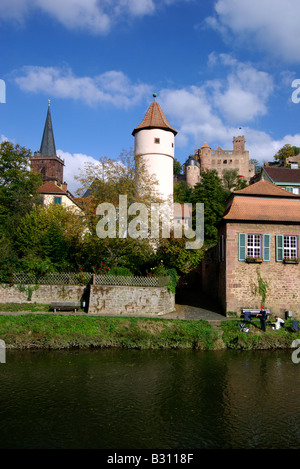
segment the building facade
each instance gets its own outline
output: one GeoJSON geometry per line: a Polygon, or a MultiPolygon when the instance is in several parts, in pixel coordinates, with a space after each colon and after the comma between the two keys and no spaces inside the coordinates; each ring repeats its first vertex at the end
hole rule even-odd
{"type": "Polygon", "coordinates": [[[292,168],[273,166],[263,166],[259,179],[268,181],[292,193],[296,194],[300,194],[300,170],[298,167],[292,168]]]}
{"type": "Polygon", "coordinates": [[[227,207],[219,229],[219,240],[218,245],[207,251],[205,260],[202,266],[202,285],[205,292],[218,298],[224,313],[234,312],[240,315],[242,308],[260,308],[263,300],[265,307],[270,309],[272,313],[284,317],[286,310],[297,314],[300,308],[300,196],[286,191],[267,181],[260,181],[244,189],[233,193],[229,198],[227,207]],[[264,288],[266,295],[265,301],[263,295],[264,288]]]}

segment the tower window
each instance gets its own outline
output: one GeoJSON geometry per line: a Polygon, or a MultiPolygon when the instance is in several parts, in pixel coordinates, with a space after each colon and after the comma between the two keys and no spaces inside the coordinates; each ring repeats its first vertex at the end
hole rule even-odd
{"type": "Polygon", "coordinates": [[[155,144],[159,144],[160,142],[160,138],[154,138],[154,142],[155,144]]]}

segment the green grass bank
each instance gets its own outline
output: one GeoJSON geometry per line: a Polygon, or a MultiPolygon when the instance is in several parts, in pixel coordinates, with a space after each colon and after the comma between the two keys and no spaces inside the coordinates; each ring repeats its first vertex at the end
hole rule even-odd
{"type": "Polygon", "coordinates": [[[254,321],[250,326],[248,333],[240,332],[240,320],[224,321],[216,327],[204,320],[171,320],[159,318],[94,317],[81,315],[37,314],[32,313],[16,315],[12,314],[0,315],[0,339],[4,340],[7,349],[59,349],[82,348],[106,348],[111,347],[145,349],[184,349],[207,350],[227,349],[248,350],[291,348],[293,340],[300,338],[300,333],[293,332],[287,320],[285,328],[275,332],[268,326],[266,333],[260,330],[259,321],[254,321]]]}

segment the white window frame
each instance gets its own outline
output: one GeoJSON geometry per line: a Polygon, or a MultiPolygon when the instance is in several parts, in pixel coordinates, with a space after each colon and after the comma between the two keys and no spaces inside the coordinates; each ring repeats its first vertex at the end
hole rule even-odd
{"type": "Polygon", "coordinates": [[[261,234],[247,234],[246,243],[246,257],[249,258],[261,258],[262,256],[262,238],[261,234]]]}
{"type": "Polygon", "coordinates": [[[290,259],[294,259],[298,258],[298,236],[296,235],[283,235],[283,259],[289,258],[290,259]]]}

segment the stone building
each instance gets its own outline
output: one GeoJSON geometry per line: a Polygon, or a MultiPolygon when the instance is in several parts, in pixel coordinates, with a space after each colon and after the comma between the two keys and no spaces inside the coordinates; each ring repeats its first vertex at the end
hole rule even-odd
{"type": "Polygon", "coordinates": [[[205,260],[202,265],[202,283],[203,291],[218,298],[224,313],[233,312],[240,314],[242,308],[257,308],[261,307],[262,297],[259,292],[259,286],[263,283],[266,287],[266,302],[264,306],[284,318],[286,310],[297,314],[300,309],[300,267],[298,263],[300,256],[300,195],[293,194],[267,181],[260,181],[240,190],[232,193],[228,200],[227,207],[219,229],[219,240],[218,245],[207,251],[205,260]]]}
{"type": "Polygon", "coordinates": [[[244,179],[248,183],[255,173],[255,166],[249,162],[249,151],[245,150],[245,139],[243,135],[238,137],[233,137],[233,150],[224,150],[219,146],[216,150],[212,150],[207,143],[204,143],[202,147],[194,151],[194,155],[190,155],[183,165],[183,173],[175,178],[175,182],[185,181],[189,187],[193,188],[197,182],[200,182],[201,178],[201,173],[206,170],[216,170],[221,178],[224,170],[237,170],[238,176],[244,179]]]}
{"type": "Polygon", "coordinates": [[[63,175],[64,161],[56,155],[56,150],[52,122],[50,108],[50,101],[48,101],[48,107],[46,119],[40,149],[39,151],[34,152],[34,155],[31,159],[31,170],[35,172],[41,173],[43,178],[43,182],[50,181],[55,182],[60,185],[63,184],[63,175]]]}
{"type": "Polygon", "coordinates": [[[245,150],[245,139],[244,136],[233,137],[233,150],[224,150],[220,147],[213,151],[206,142],[201,148],[195,150],[195,158],[200,164],[200,168],[201,172],[210,169],[216,169],[221,178],[224,169],[236,169],[239,176],[244,178],[248,182],[250,178],[254,175],[255,171],[254,165],[249,163],[249,151],[245,150]]]}
{"type": "Polygon", "coordinates": [[[41,143],[40,150],[35,152],[33,157],[31,159],[31,171],[42,174],[43,184],[38,190],[40,197],[41,204],[47,206],[52,203],[56,204],[60,204],[72,210],[76,213],[80,213],[82,210],[75,197],[68,191],[66,182],[64,182],[63,172],[64,166],[64,161],[56,155],[56,150],[52,122],[50,108],[50,101],[48,101],[48,107],[46,119],[41,143]]]}

